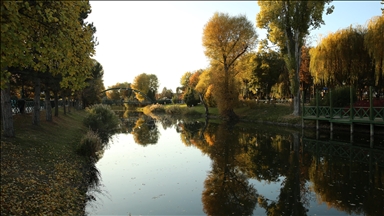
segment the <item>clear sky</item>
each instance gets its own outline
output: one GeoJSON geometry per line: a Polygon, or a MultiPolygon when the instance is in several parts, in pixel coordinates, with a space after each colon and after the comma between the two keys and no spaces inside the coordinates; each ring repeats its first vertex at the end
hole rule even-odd
{"type": "MultiPolygon", "coordinates": [[[[176,87],[180,86],[180,79],[183,74],[188,71],[192,72],[196,70],[206,68],[209,63],[204,54],[204,49],[202,45],[202,34],[204,26],[215,12],[223,12],[232,15],[245,14],[249,20],[256,26],[256,14],[260,11],[256,1],[170,1],[90,1],[92,12],[86,21],[93,22],[97,29],[96,36],[99,42],[96,51],[95,59],[101,63],[104,69],[104,84],[106,88],[117,83],[127,82],[132,83],[135,77],[141,73],[154,74],[158,77],[160,85],[158,91],[161,92],[164,87],[171,89],[175,92],[176,87]]],[[[379,0],[374,1],[334,1],[335,11],[331,14],[323,17],[326,23],[321,28],[311,32],[312,43],[315,44],[320,35],[326,36],[327,34],[352,25],[365,25],[368,20],[374,16],[381,15],[381,5],[379,0]]],[[[266,30],[256,28],[260,39],[266,38],[266,30]]]]}

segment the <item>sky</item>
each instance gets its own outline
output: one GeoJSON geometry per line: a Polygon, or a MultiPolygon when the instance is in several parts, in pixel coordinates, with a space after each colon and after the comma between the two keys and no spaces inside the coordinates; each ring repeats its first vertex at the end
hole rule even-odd
{"type": "MultiPolygon", "coordinates": [[[[193,72],[199,69],[203,69],[209,67],[209,62],[204,53],[204,48],[202,44],[203,28],[215,12],[223,12],[233,16],[240,15],[246,15],[247,19],[254,24],[259,39],[266,39],[266,30],[256,28],[256,16],[259,11],[259,7],[256,1],[90,1],[92,11],[86,21],[94,24],[97,30],[95,35],[99,43],[96,47],[96,54],[94,58],[103,66],[104,72],[103,80],[106,88],[115,84],[125,82],[132,83],[135,77],[143,73],[156,75],[159,81],[159,93],[165,87],[175,92],[180,83],[180,79],[185,72],[193,72]]],[[[323,16],[325,23],[321,28],[310,31],[310,40],[314,46],[320,37],[352,25],[365,25],[372,16],[381,16],[381,6],[380,1],[333,1],[335,8],[332,14],[323,16]]]]}

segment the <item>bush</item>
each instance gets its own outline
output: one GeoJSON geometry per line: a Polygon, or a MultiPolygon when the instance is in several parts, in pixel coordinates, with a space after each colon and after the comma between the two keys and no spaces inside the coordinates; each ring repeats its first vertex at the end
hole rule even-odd
{"type": "Polygon", "coordinates": [[[109,138],[112,135],[117,132],[118,129],[120,124],[120,121],[118,117],[109,105],[97,104],[93,105],[88,108],[86,108],[87,114],[83,121],[84,125],[88,127],[93,131],[98,133],[103,142],[106,142],[109,138]]]}
{"type": "Polygon", "coordinates": [[[183,114],[185,116],[200,116],[203,115],[199,112],[193,109],[184,109],[183,114]]]}
{"type": "Polygon", "coordinates": [[[97,133],[91,130],[89,130],[85,136],[84,136],[80,142],[80,144],[78,150],[79,154],[80,154],[87,157],[91,157],[95,159],[98,159],[98,154],[96,153],[103,149],[103,147],[101,138],[99,137],[97,133]]]}
{"type": "MultiPolygon", "coordinates": [[[[348,86],[343,86],[341,87],[337,87],[333,90],[332,91],[332,99],[333,107],[342,107],[349,106],[350,104],[350,87],[348,86]]],[[[319,98],[319,106],[330,106],[330,94],[326,93],[323,99],[319,98]]],[[[352,99],[352,103],[355,103],[357,100],[356,89],[352,87],[352,93],[353,97],[352,99]]],[[[316,105],[316,101],[315,100],[311,100],[311,105],[316,105]]]]}
{"type": "Polygon", "coordinates": [[[187,92],[184,95],[183,99],[185,103],[186,103],[188,107],[195,106],[196,106],[200,101],[194,90],[191,88],[189,88],[187,92]]]}
{"type": "Polygon", "coordinates": [[[143,112],[145,113],[143,114],[156,113],[165,113],[165,109],[163,105],[159,104],[155,104],[153,105],[152,105],[144,107],[143,112]]]}
{"type": "Polygon", "coordinates": [[[170,105],[172,106],[168,106],[165,108],[165,112],[168,114],[173,115],[182,114],[182,110],[184,110],[178,105],[170,105]]]}

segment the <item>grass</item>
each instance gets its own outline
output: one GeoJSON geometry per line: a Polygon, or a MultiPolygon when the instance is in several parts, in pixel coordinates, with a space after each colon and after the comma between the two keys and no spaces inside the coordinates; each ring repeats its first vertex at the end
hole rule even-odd
{"type": "MultiPolygon", "coordinates": [[[[240,117],[240,121],[257,122],[267,122],[280,124],[284,124],[297,125],[301,124],[301,117],[294,116],[292,115],[293,109],[289,104],[269,104],[259,103],[247,101],[240,103],[238,107],[234,109],[234,112],[240,117]]],[[[159,114],[155,111],[161,109],[163,110],[158,113],[168,113],[167,110],[181,110],[178,113],[174,112],[173,115],[190,116],[192,115],[198,118],[204,118],[205,112],[204,106],[200,104],[196,106],[192,107],[187,107],[184,103],[179,105],[155,105],[144,107],[144,113],[150,113],[159,114]],[[175,106],[179,107],[176,109],[175,106]]],[[[219,110],[215,107],[216,108],[209,108],[209,113],[211,118],[220,121],[219,110]]]]}
{"type": "Polygon", "coordinates": [[[84,186],[84,168],[86,164],[85,158],[78,155],[76,151],[81,138],[86,134],[87,128],[82,124],[82,120],[87,112],[72,109],[70,114],[64,115],[61,109],[58,117],[54,117],[52,122],[45,122],[45,113],[41,111],[41,125],[38,126],[32,125],[32,118],[31,114],[14,115],[14,125],[16,137],[12,138],[1,137],[1,215],[80,215],[84,214],[85,195],[86,189],[84,186]]]}

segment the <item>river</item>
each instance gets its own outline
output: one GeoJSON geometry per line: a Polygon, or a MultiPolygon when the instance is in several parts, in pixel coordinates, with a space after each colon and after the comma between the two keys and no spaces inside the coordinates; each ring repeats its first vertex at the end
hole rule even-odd
{"type": "Polygon", "coordinates": [[[87,203],[86,211],[90,215],[376,215],[384,215],[384,164],[383,137],[375,137],[374,148],[369,147],[371,141],[368,137],[356,134],[353,143],[348,140],[349,136],[341,133],[333,134],[331,142],[327,132],[316,133],[312,130],[303,131],[298,129],[254,124],[239,123],[235,125],[179,120],[169,118],[153,119],[147,116],[138,114],[125,114],[123,121],[123,129],[121,133],[113,135],[96,165],[101,175],[100,185],[95,189],[89,191],[96,199],[87,203]]]}

